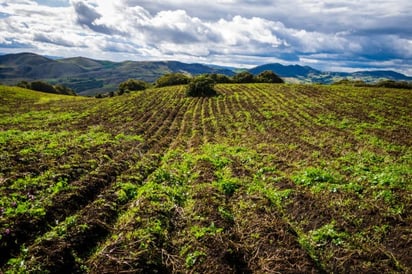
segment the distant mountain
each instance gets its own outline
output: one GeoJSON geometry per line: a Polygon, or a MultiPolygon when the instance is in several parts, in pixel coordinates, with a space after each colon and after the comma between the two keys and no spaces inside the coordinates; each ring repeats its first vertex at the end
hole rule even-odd
{"type": "Polygon", "coordinates": [[[57,78],[67,75],[80,74],[86,72],[82,68],[75,64],[65,63],[61,63],[58,61],[54,60],[38,55],[30,53],[24,53],[20,54],[11,54],[0,56],[0,79],[26,79],[31,80],[57,78]]]}
{"type": "Polygon", "coordinates": [[[152,82],[164,74],[174,72],[180,72],[195,75],[207,73],[218,73],[228,75],[234,75],[233,71],[221,68],[214,68],[201,64],[190,64],[174,61],[166,61],[140,62],[134,61],[116,62],[96,60],[82,57],[59,59],[55,60],[31,53],[21,53],[19,54],[9,54],[0,56],[0,82],[8,84],[15,84],[22,80],[30,81],[37,80],[43,80],[55,84],[60,83],[73,89],[78,93],[84,95],[92,95],[117,89],[119,83],[131,78],[152,82]]]}
{"type": "MultiPolygon", "coordinates": [[[[6,84],[15,84],[23,80],[29,81],[40,80],[46,81],[52,84],[62,84],[74,90],[81,95],[93,95],[115,90],[121,82],[131,78],[152,82],[166,73],[179,72],[195,75],[207,73],[217,73],[231,76],[243,69],[201,64],[189,64],[176,61],[133,61],[117,62],[97,60],[81,57],[58,59],[50,58],[31,53],[22,53],[18,54],[12,54],[0,55],[0,82],[6,84]]],[[[383,79],[389,79],[399,81],[412,81],[412,78],[393,71],[361,71],[352,73],[334,72],[323,72],[308,66],[292,65],[283,65],[276,63],[254,67],[248,71],[254,74],[258,74],[266,70],[271,70],[288,82],[313,83],[331,83],[345,78],[373,82],[383,79]]]]}
{"type": "Polygon", "coordinates": [[[281,77],[290,82],[302,82],[325,83],[332,83],[338,80],[346,78],[356,80],[361,80],[367,82],[375,82],[382,79],[386,79],[398,81],[412,81],[412,78],[400,73],[392,71],[360,71],[351,73],[339,72],[323,72],[315,69],[309,66],[291,65],[282,65],[278,63],[268,64],[255,67],[248,71],[256,75],[266,70],[271,70],[281,77]]]}
{"type": "Polygon", "coordinates": [[[412,77],[404,76],[406,75],[393,71],[381,70],[378,70],[374,71],[360,71],[352,73],[351,74],[352,77],[367,77],[380,78],[384,78],[394,80],[398,80],[411,81],[412,77]]]}
{"type": "Polygon", "coordinates": [[[278,63],[273,63],[275,64],[267,64],[259,66],[256,67],[249,70],[252,74],[258,74],[266,70],[270,70],[276,73],[278,76],[283,77],[307,77],[312,74],[321,74],[322,72],[311,67],[307,66],[293,65],[289,65],[285,66],[278,63]]]}

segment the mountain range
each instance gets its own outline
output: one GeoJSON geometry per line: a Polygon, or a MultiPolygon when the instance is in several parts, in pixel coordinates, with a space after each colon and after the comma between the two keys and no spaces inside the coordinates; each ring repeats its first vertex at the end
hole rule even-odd
{"type": "MultiPolygon", "coordinates": [[[[72,88],[80,95],[92,95],[117,89],[119,83],[131,78],[152,82],[164,74],[174,72],[180,72],[192,75],[208,73],[217,73],[232,76],[241,69],[201,64],[189,64],[176,61],[131,61],[117,62],[98,60],[81,57],[59,59],[51,58],[31,53],[12,54],[0,55],[0,83],[13,85],[21,81],[30,81],[39,80],[46,81],[52,84],[61,84],[72,88]]],[[[371,82],[383,79],[387,79],[399,81],[412,81],[412,78],[394,71],[361,71],[352,73],[334,72],[323,72],[308,66],[292,65],[284,65],[276,63],[258,66],[248,70],[255,75],[265,70],[271,70],[288,82],[300,82],[331,83],[337,80],[347,78],[371,82]]]]}

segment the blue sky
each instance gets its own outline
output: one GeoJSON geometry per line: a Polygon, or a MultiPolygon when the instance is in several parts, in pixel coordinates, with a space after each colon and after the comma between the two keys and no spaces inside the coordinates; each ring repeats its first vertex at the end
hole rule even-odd
{"type": "Polygon", "coordinates": [[[11,53],[28,51],[46,55],[67,57],[78,56],[118,61],[127,60],[176,60],[186,62],[198,62],[232,66],[249,67],[266,63],[278,62],[284,64],[308,65],[318,69],[330,71],[349,71],[371,69],[392,69],[412,76],[412,2],[408,0],[377,1],[355,0],[344,1],[270,0],[255,1],[247,0],[218,0],[203,2],[180,0],[161,1],[157,0],[126,0],[112,1],[88,0],[0,0],[0,53],[11,53]]]}

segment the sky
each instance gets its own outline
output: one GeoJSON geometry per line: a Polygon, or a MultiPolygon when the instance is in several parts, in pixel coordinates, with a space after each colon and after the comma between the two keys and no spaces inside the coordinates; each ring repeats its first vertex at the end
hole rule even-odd
{"type": "Polygon", "coordinates": [[[121,0],[115,1],[91,0],[0,0],[0,53],[32,52],[49,56],[67,57],[82,56],[96,59],[117,61],[132,60],[140,61],[161,60],[174,60],[191,63],[203,63],[247,68],[268,63],[307,65],[324,71],[393,70],[412,76],[412,0],[353,0],[341,1],[320,0],[316,1],[300,0],[217,0],[199,1],[177,0],[162,1],[158,0],[121,0]]]}

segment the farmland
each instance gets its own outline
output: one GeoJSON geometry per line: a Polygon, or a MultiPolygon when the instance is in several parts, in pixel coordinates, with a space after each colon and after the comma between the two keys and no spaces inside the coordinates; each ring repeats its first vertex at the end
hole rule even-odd
{"type": "Polygon", "coordinates": [[[0,272],[109,273],[158,272],[185,273],[308,273],[341,272],[360,273],[406,273],[412,270],[412,90],[339,86],[251,84],[223,84],[215,86],[220,96],[191,98],[185,97],[185,86],[159,88],[102,99],[74,97],[38,93],[18,88],[0,86],[0,272]]]}

